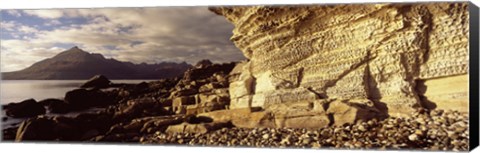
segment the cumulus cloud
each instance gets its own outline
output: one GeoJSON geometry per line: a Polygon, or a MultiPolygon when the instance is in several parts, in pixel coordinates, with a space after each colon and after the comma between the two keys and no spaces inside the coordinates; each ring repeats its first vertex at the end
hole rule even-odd
{"type": "Polygon", "coordinates": [[[59,53],[65,49],[57,47],[51,47],[55,44],[49,43],[37,42],[29,40],[2,40],[1,43],[1,49],[0,47],[1,53],[1,71],[7,71],[18,70],[30,65],[37,61],[39,61],[55,55],[55,54],[59,53]]]}
{"type": "Polygon", "coordinates": [[[21,11],[15,10],[5,10],[6,12],[7,13],[14,16],[19,17],[21,17],[22,16],[20,12],[21,11]]]}
{"type": "MultiPolygon", "coordinates": [[[[91,52],[100,53],[108,57],[124,61],[130,61],[136,63],[154,63],[166,61],[175,62],[187,62],[193,64],[202,59],[209,59],[217,63],[243,60],[244,56],[229,40],[233,26],[222,17],[208,11],[207,7],[159,7],[157,8],[119,8],[97,9],[73,9],[51,10],[24,10],[25,16],[41,18],[45,20],[45,25],[54,27],[53,30],[40,30],[27,25],[16,32],[34,34],[32,37],[16,41],[12,40],[6,43],[2,39],[2,57],[19,58],[23,55],[32,57],[24,60],[18,59],[2,60],[2,71],[24,68],[34,63],[36,59],[46,58],[69,47],[61,47],[57,44],[74,44],[87,51],[91,52]],[[32,56],[33,48],[39,49],[43,49],[41,57],[32,56]],[[78,19],[84,19],[83,23],[67,24],[63,23],[78,19]],[[11,56],[15,52],[19,57],[11,56]],[[17,65],[15,68],[6,65],[17,65]],[[12,54],[4,53],[5,51],[12,54]]],[[[13,27],[10,25],[4,27],[2,21],[2,28],[13,27]]],[[[6,24],[16,24],[6,20],[6,24]]]]}
{"type": "Polygon", "coordinates": [[[56,19],[52,20],[51,20],[45,23],[44,25],[47,26],[52,26],[59,25],[62,23],[58,20],[54,20],[56,19]]]}
{"type": "Polygon", "coordinates": [[[23,12],[26,14],[36,16],[42,18],[49,19],[53,19],[62,17],[64,14],[62,10],[55,10],[51,9],[53,10],[24,10],[23,12]]]}
{"type": "Polygon", "coordinates": [[[13,31],[15,27],[16,23],[15,25],[15,22],[11,21],[5,22],[7,21],[3,21],[1,22],[0,23],[0,28],[3,30],[9,31],[13,31]]]}

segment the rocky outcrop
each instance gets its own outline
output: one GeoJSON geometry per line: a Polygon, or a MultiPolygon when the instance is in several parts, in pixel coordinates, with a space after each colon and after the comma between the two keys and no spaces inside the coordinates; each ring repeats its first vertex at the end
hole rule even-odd
{"type": "Polygon", "coordinates": [[[178,114],[196,114],[218,110],[225,109],[230,105],[230,96],[228,87],[229,83],[228,75],[232,70],[236,64],[235,63],[213,64],[207,60],[199,61],[194,68],[187,70],[187,71],[171,93],[169,98],[172,100],[172,110],[178,114]]]}
{"type": "Polygon", "coordinates": [[[67,104],[73,109],[77,110],[81,110],[97,106],[106,106],[110,104],[113,104],[113,98],[111,97],[105,93],[99,90],[76,89],[67,92],[64,99],[66,103],[67,104]]]}
{"type": "Polygon", "coordinates": [[[106,88],[110,86],[111,81],[109,79],[102,75],[95,75],[95,76],[89,79],[88,81],[81,85],[81,88],[106,88]]]}
{"type": "Polygon", "coordinates": [[[226,127],[230,127],[231,124],[227,122],[228,123],[211,122],[213,123],[203,123],[195,124],[187,123],[183,123],[176,125],[172,125],[167,128],[165,132],[168,133],[199,133],[203,134],[208,132],[220,129],[226,127]]]}
{"type": "Polygon", "coordinates": [[[54,139],[67,141],[77,138],[80,133],[78,126],[74,126],[64,121],[57,120],[53,118],[44,117],[43,115],[38,117],[29,119],[23,122],[19,127],[17,131],[15,141],[37,141],[56,140],[54,139]]]}
{"type": "Polygon", "coordinates": [[[34,117],[38,115],[44,114],[46,113],[46,109],[39,103],[36,100],[32,99],[28,99],[21,102],[8,104],[8,105],[3,106],[3,108],[7,116],[13,117],[15,118],[19,118],[34,117]]]}
{"type": "Polygon", "coordinates": [[[320,99],[328,99],[349,100],[344,106],[354,106],[354,108],[342,108],[338,110],[354,109],[358,112],[368,112],[375,109],[382,113],[394,116],[404,116],[421,107],[426,107],[467,111],[466,107],[450,107],[454,106],[468,106],[467,90],[469,13],[467,3],[430,3],[426,4],[368,4],[288,6],[254,6],[209,8],[214,12],[227,18],[235,27],[231,39],[250,61],[236,66],[232,72],[237,78],[230,83],[231,108],[239,108],[260,106],[266,108],[280,103],[295,102],[310,102],[320,99]]]}
{"type": "Polygon", "coordinates": [[[71,106],[64,101],[59,99],[48,98],[38,102],[39,103],[46,107],[49,113],[53,113],[62,114],[69,113],[67,112],[71,111],[71,106]]]}

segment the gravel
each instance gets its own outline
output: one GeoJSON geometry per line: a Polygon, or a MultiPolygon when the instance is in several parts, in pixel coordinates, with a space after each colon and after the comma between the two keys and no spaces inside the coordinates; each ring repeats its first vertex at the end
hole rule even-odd
{"type": "Polygon", "coordinates": [[[147,144],[176,144],[210,146],[238,146],[245,147],[304,148],[337,148],[360,149],[400,149],[458,151],[467,151],[469,139],[468,126],[468,113],[463,113],[455,111],[449,111],[437,110],[427,111],[423,110],[412,114],[409,118],[400,118],[392,117],[379,121],[375,119],[367,121],[360,121],[355,124],[350,125],[336,126],[314,129],[272,128],[225,128],[207,133],[203,134],[178,133],[170,134],[159,132],[143,137],[141,142],[147,144]]]}

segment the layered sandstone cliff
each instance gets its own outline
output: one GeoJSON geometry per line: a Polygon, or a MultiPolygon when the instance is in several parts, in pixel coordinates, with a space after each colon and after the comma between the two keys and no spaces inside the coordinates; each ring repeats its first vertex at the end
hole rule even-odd
{"type": "Polygon", "coordinates": [[[231,74],[236,77],[230,85],[230,108],[261,107],[266,109],[298,103],[307,103],[314,104],[306,110],[314,112],[315,108],[322,106],[322,111],[332,114],[341,110],[333,110],[335,106],[346,105],[357,111],[370,110],[374,113],[395,116],[402,116],[422,107],[468,111],[468,48],[469,16],[467,3],[419,3],[417,4],[366,4],[290,6],[256,6],[209,8],[214,12],[225,17],[235,25],[231,39],[249,60],[236,66],[231,74]]]}

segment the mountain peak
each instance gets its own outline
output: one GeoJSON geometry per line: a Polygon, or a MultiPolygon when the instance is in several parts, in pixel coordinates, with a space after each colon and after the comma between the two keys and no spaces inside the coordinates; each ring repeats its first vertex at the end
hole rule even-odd
{"type": "Polygon", "coordinates": [[[75,46],[54,56],[35,63],[31,66],[25,69],[18,71],[2,73],[2,79],[34,79],[32,80],[41,79],[88,79],[97,74],[102,74],[109,78],[118,79],[155,79],[177,77],[182,76],[185,71],[191,67],[191,65],[172,63],[148,64],[134,64],[130,62],[123,62],[113,59],[105,59],[102,54],[96,53],[91,53],[84,51],[78,47],[75,46]]]}
{"type": "Polygon", "coordinates": [[[73,51],[80,52],[85,52],[85,51],[81,49],[77,46],[75,46],[71,48],[65,51],[68,51],[66,52],[70,51],[75,52],[73,51]]]}

